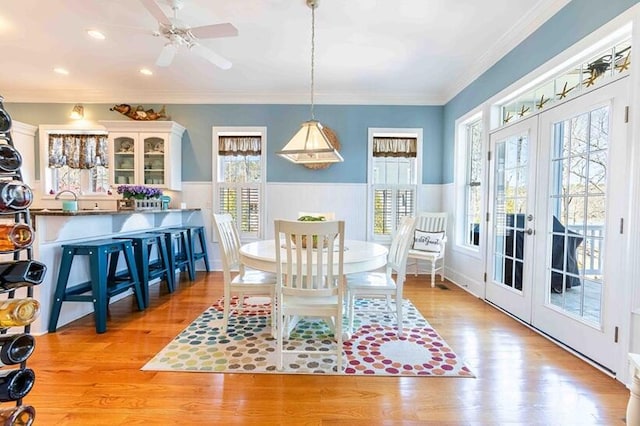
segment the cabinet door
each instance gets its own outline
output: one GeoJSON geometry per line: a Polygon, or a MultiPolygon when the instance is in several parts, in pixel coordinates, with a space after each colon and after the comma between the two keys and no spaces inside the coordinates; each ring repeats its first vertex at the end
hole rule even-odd
{"type": "Polygon", "coordinates": [[[112,158],[111,164],[112,176],[112,183],[116,185],[136,184],[140,183],[136,172],[139,154],[138,137],[137,133],[115,133],[110,135],[112,158]]]}
{"type": "Polygon", "coordinates": [[[167,139],[167,135],[160,133],[142,133],[140,136],[140,143],[143,154],[142,161],[142,179],[141,184],[157,187],[165,187],[167,183],[167,178],[166,155],[168,148],[167,139]]]}

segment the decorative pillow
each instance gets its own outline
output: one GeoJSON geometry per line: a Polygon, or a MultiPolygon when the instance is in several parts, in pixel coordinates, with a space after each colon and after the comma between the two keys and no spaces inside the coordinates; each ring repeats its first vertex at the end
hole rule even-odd
{"type": "Polygon", "coordinates": [[[413,249],[423,251],[439,253],[441,248],[441,243],[444,236],[445,232],[429,232],[415,229],[414,238],[413,249]]]}

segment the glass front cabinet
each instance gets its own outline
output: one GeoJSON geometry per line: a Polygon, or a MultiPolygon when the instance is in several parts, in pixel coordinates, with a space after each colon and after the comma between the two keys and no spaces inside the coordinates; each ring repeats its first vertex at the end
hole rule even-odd
{"type": "Polygon", "coordinates": [[[181,141],[185,128],[179,124],[172,121],[100,121],[108,131],[110,148],[110,179],[113,185],[142,185],[172,190],[181,190],[181,141]]]}

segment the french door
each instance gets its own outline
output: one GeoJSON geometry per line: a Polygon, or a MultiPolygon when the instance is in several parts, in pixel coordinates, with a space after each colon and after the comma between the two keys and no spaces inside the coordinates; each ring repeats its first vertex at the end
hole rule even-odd
{"type": "Polygon", "coordinates": [[[489,178],[489,212],[486,299],[508,312],[613,372],[620,366],[620,354],[616,347],[616,324],[623,322],[615,308],[621,304],[616,286],[623,282],[621,274],[624,242],[621,227],[623,213],[627,207],[626,197],[627,143],[625,116],[627,78],[623,78],[537,115],[492,133],[489,140],[492,157],[489,178]]]}
{"type": "Polygon", "coordinates": [[[538,118],[534,116],[490,134],[490,150],[492,154],[492,168],[489,179],[489,198],[492,202],[489,209],[489,237],[488,242],[486,299],[524,321],[530,323],[532,308],[532,274],[533,234],[536,175],[536,143],[538,118]]]}
{"type": "Polygon", "coordinates": [[[625,78],[541,114],[538,134],[540,142],[536,205],[537,222],[534,282],[532,325],[610,370],[615,372],[617,358],[615,325],[620,323],[615,307],[620,305],[615,287],[625,280],[621,275],[623,251],[621,220],[626,208],[626,129],[625,116],[627,79],[625,78]]]}

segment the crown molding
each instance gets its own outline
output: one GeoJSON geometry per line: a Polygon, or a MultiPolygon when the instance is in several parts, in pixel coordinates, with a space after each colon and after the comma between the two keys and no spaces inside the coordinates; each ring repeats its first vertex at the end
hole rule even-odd
{"type": "MultiPolygon", "coordinates": [[[[309,94],[305,92],[289,94],[270,92],[259,93],[249,92],[164,91],[98,90],[13,90],[9,89],[4,91],[5,103],[74,103],[88,104],[95,103],[123,103],[136,104],[147,103],[170,104],[309,104],[309,94]]],[[[414,93],[410,94],[396,93],[367,92],[363,93],[356,92],[348,93],[314,93],[314,104],[362,105],[441,105],[445,102],[442,96],[414,93]]]]}
{"type": "Polygon", "coordinates": [[[493,46],[477,59],[473,66],[466,72],[455,79],[447,87],[443,89],[443,95],[444,103],[448,102],[495,64],[508,53],[516,47],[543,24],[572,0],[540,0],[538,6],[532,9],[515,22],[510,31],[506,32],[495,42],[493,46]]]}

